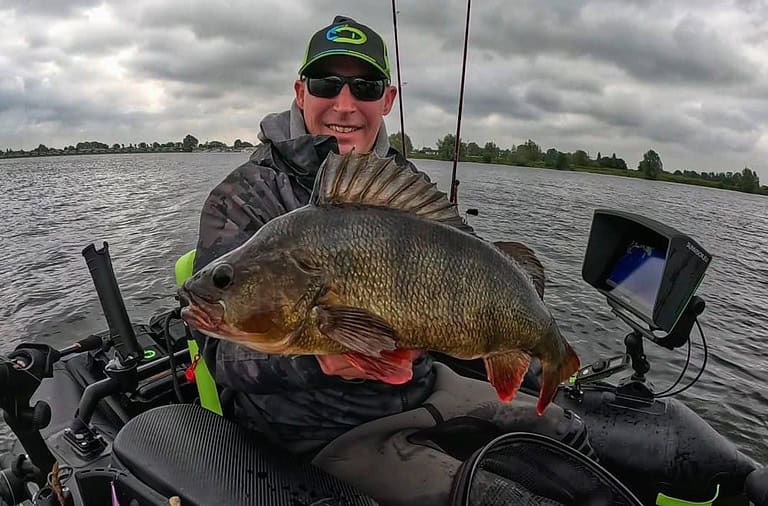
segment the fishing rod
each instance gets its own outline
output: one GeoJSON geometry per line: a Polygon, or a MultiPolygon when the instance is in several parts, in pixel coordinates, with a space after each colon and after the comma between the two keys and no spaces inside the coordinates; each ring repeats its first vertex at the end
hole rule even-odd
{"type": "Polygon", "coordinates": [[[404,126],[403,96],[402,91],[400,64],[399,49],[397,22],[397,17],[396,0],[392,0],[392,9],[394,33],[396,58],[397,75],[398,83],[398,89],[399,105],[401,129],[401,147],[403,156],[407,161],[407,155],[406,136],[404,126]]]}
{"type": "Polygon", "coordinates": [[[464,92],[468,42],[469,29],[470,23],[470,8],[471,0],[467,0],[466,23],[465,30],[461,78],[457,122],[457,127],[455,139],[453,164],[452,171],[451,182],[450,201],[456,204],[458,185],[456,177],[456,173],[460,147],[460,134],[464,92]]]}

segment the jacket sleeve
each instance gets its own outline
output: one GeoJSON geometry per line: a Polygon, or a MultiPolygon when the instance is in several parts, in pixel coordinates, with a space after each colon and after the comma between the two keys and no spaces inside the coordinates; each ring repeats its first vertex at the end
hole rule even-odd
{"type": "MultiPolygon", "coordinates": [[[[268,221],[303,205],[308,198],[303,190],[297,189],[297,195],[288,176],[251,160],[237,168],[212,190],[203,206],[199,226],[199,233],[194,268],[195,273],[213,260],[243,244],[268,221]]],[[[257,385],[248,385],[248,381],[257,382],[259,378],[252,374],[243,377],[235,371],[224,371],[217,367],[217,356],[237,357],[236,362],[251,361],[255,353],[231,342],[210,338],[193,330],[192,334],[197,341],[205,362],[218,382],[224,386],[248,390],[257,385]]],[[[259,353],[261,359],[270,360],[278,357],[266,357],[259,353]]]]}
{"type": "Polygon", "coordinates": [[[294,193],[291,183],[287,175],[249,161],[236,169],[219,184],[210,194],[204,203],[201,215],[197,248],[194,269],[195,273],[216,258],[240,246],[268,221],[297,208],[303,205],[294,193]]]}

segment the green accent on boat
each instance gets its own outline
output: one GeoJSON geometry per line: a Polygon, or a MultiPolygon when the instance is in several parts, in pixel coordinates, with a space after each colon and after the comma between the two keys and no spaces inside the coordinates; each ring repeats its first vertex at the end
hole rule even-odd
{"type": "MultiPolygon", "coordinates": [[[[222,410],[216,385],[205,362],[201,356],[195,368],[195,379],[198,389],[201,406],[219,415],[222,415],[222,410]]],[[[196,340],[188,340],[188,346],[190,353],[191,361],[200,352],[196,340]]]]}
{"type": "Polygon", "coordinates": [[[144,349],[144,359],[149,360],[154,359],[158,353],[154,350],[148,349],[144,349]]]}
{"type": "MultiPolygon", "coordinates": [[[[222,415],[222,410],[216,384],[202,356],[200,358],[195,368],[195,382],[197,386],[200,399],[201,406],[217,414],[222,415]]],[[[176,262],[174,269],[176,282],[177,286],[181,286],[193,273],[196,250],[194,249],[181,256],[176,262]]],[[[190,354],[190,361],[199,354],[199,348],[196,341],[193,339],[187,341],[190,354]]]]}
{"type": "Polygon", "coordinates": [[[179,288],[193,273],[196,250],[194,249],[182,255],[176,262],[174,268],[176,284],[179,288]]]}
{"type": "Polygon", "coordinates": [[[661,493],[657,494],[656,505],[659,506],[711,506],[718,497],[719,495],[719,484],[718,484],[715,491],[715,495],[709,500],[697,502],[698,501],[689,501],[682,499],[674,498],[661,493]]]}

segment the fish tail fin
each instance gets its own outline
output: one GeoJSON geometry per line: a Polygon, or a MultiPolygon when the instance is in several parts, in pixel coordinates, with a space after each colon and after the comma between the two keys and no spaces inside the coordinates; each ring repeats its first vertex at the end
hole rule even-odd
{"type": "Polygon", "coordinates": [[[559,360],[553,360],[553,357],[546,355],[542,357],[542,382],[539,397],[536,408],[538,414],[542,415],[547,406],[551,403],[557,393],[558,387],[561,383],[567,380],[580,368],[580,359],[576,353],[564,338],[560,337],[564,352],[559,360]]]}

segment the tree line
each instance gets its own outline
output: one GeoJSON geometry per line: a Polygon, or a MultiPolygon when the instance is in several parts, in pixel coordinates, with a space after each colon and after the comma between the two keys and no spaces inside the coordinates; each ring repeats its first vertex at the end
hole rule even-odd
{"type": "Polygon", "coordinates": [[[222,151],[237,151],[253,147],[252,143],[237,138],[231,146],[224,142],[215,140],[200,143],[197,138],[188,133],[181,141],[171,141],[163,143],[157,142],[142,142],[135,144],[131,143],[127,145],[118,143],[109,144],[97,141],[83,141],[60,148],[50,148],[42,144],[32,150],[13,150],[9,148],[4,150],[0,149],[0,158],[10,158],[32,156],[42,156],[111,153],[162,152],[222,151]]]}
{"type": "MultiPolygon", "coordinates": [[[[712,172],[697,172],[693,170],[676,170],[672,172],[665,171],[660,155],[652,149],[645,153],[636,170],[630,169],[623,158],[617,157],[615,153],[605,157],[599,151],[594,159],[584,150],[579,149],[573,152],[563,152],[553,147],[545,151],[533,140],[529,139],[520,145],[504,148],[491,141],[485,142],[482,147],[476,142],[460,142],[458,148],[458,160],[465,161],[570,170],[577,170],[693,184],[768,195],[768,186],[761,186],[757,173],[747,167],[740,171],[712,172]]],[[[96,141],[84,141],[61,148],[50,148],[42,144],[31,150],[0,150],[0,158],[108,153],[219,151],[238,151],[253,147],[252,143],[237,138],[231,145],[215,140],[202,143],[190,133],[180,141],[160,142],[141,142],[137,144],[108,144],[96,141]]],[[[450,133],[436,140],[436,148],[424,147],[416,151],[409,136],[405,135],[406,153],[413,158],[428,158],[453,161],[456,148],[455,135],[450,133]]],[[[399,132],[389,135],[389,143],[402,153],[403,136],[399,132]]]]}
{"type": "MultiPolygon", "coordinates": [[[[738,172],[697,172],[693,170],[676,170],[672,172],[665,171],[660,155],[653,149],[646,151],[636,169],[630,169],[624,159],[613,153],[609,156],[605,156],[599,151],[594,159],[584,150],[579,149],[573,152],[564,152],[552,147],[545,151],[535,142],[530,139],[519,145],[503,149],[490,140],[481,147],[478,143],[460,141],[458,155],[459,161],[464,161],[533,167],[550,168],[561,170],[576,170],[700,185],[753,193],[768,194],[768,186],[760,186],[759,175],[748,167],[738,172]]],[[[450,133],[436,140],[436,148],[426,147],[415,150],[409,135],[404,135],[408,156],[412,158],[428,158],[442,160],[454,160],[456,146],[455,135],[450,133]]],[[[390,135],[389,140],[391,145],[402,152],[402,134],[398,132],[390,135]]]]}

